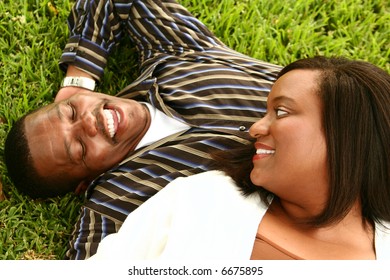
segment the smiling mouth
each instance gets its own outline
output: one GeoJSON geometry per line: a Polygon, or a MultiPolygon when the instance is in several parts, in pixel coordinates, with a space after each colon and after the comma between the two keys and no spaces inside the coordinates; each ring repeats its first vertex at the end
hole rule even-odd
{"type": "Polygon", "coordinates": [[[263,155],[274,154],[275,152],[275,150],[261,149],[257,149],[256,152],[257,155],[263,155]]]}
{"type": "Polygon", "coordinates": [[[120,123],[121,119],[119,112],[113,109],[103,109],[103,112],[105,117],[107,130],[110,137],[110,138],[114,138],[114,136],[115,136],[120,123]]]}

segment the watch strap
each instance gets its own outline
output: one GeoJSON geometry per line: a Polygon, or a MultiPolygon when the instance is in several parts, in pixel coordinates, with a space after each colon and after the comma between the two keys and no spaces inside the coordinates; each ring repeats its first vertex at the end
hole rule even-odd
{"type": "Polygon", "coordinates": [[[90,78],[84,77],[76,77],[68,76],[64,78],[61,84],[61,87],[67,87],[71,86],[84,88],[93,91],[95,88],[95,80],[90,78]]]}

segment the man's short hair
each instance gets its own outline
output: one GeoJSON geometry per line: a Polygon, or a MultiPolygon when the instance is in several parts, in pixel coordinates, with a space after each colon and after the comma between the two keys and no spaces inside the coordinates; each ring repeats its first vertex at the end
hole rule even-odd
{"type": "Polygon", "coordinates": [[[31,155],[25,130],[26,118],[34,112],[27,114],[15,122],[8,134],[5,142],[4,153],[4,158],[8,173],[8,175],[17,189],[22,193],[31,197],[32,198],[47,198],[65,194],[75,189],[70,183],[55,177],[43,177],[39,175],[34,165],[31,155]]]}

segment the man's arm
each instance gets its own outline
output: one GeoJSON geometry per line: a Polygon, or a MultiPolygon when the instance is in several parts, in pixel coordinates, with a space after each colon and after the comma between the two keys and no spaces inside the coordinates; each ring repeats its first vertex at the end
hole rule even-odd
{"type": "MultiPolygon", "coordinates": [[[[70,33],[68,41],[63,51],[60,61],[60,66],[62,70],[66,71],[66,77],[84,77],[92,79],[99,82],[102,78],[109,54],[114,46],[122,39],[123,29],[122,19],[117,14],[114,1],[92,0],[94,1],[79,0],[74,5],[68,18],[69,33],[70,33]]],[[[84,88],[68,86],[60,89],[56,96],[55,101],[60,101],[69,97],[81,91],[86,92],[84,88]]]]}
{"type": "Polygon", "coordinates": [[[85,207],[82,207],[80,217],[78,221],[72,234],[72,237],[69,243],[69,249],[66,253],[65,259],[69,259],[73,260],[76,259],[80,260],[83,259],[87,259],[96,252],[98,245],[103,238],[109,233],[117,232],[122,224],[122,222],[116,221],[101,215],[100,214],[85,207]]]}

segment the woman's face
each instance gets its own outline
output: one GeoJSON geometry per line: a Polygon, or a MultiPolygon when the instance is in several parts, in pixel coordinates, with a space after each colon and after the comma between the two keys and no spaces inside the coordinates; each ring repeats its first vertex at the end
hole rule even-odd
{"type": "Polygon", "coordinates": [[[252,125],[249,132],[251,136],[257,139],[255,144],[256,152],[253,158],[254,167],[251,173],[251,179],[254,184],[262,187],[275,194],[282,199],[301,201],[305,199],[321,204],[326,202],[328,195],[328,187],[325,139],[322,122],[322,106],[321,101],[317,93],[318,89],[317,81],[319,77],[319,72],[310,70],[294,70],[287,73],[277,80],[272,89],[268,98],[266,116],[252,125]]]}

